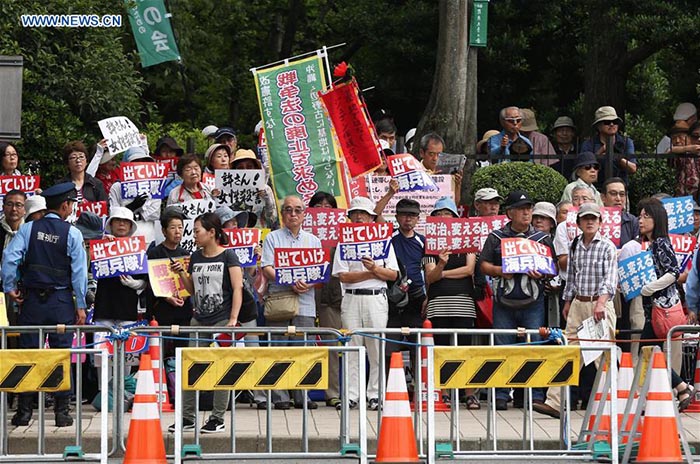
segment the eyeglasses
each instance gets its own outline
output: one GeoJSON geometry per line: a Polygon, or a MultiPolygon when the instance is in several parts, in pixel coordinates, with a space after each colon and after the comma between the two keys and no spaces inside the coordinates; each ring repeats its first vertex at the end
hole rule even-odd
{"type": "Polygon", "coordinates": [[[284,207],[283,209],[282,207],[282,212],[289,215],[293,214],[300,215],[304,212],[304,208],[300,207],[294,207],[296,208],[290,207],[284,207]]]}
{"type": "Polygon", "coordinates": [[[87,160],[85,155],[80,155],[78,156],[72,156],[68,158],[69,163],[70,162],[83,161],[87,160]]]}
{"type": "Polygon", "coordinates": [[[618,125],[618,122],[615,120],[609,120],[607,121],[602,121],[602,124],[607,126],[618,125]]]}
{"type": "Polygon", "coordinates": [[[522,118],[504,118],[504,120],[513,124],[518,124],[522,122],[522,118]]]}
{"type": "Polygon", "coordinates": [[[16,202],[5,202],[3,207],[7,207],[9,209],[23,209],[25,208],[25,204],[24,203],[16,202]]]}
{"type": "Polygon", "coordinates": [[[611,197],[616,197],[625,198],[626,196],[626,192],[620,191],[609,191],[608,190],[607,195],[611,197]]]}
{"type": "Polygon", "coordinates": [[[586,170],[591,170],[591,169],[595,170],[599,170],[599,165],[595,164],[590,164],[592,165],[586,165],[581,167],[586,170]]]}

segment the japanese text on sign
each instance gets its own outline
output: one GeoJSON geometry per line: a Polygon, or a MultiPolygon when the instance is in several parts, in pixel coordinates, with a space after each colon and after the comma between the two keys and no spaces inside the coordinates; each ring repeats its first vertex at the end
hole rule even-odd
{"type": "Polygon", "coordinates": [[[99,201],[93,202],[87,201],[83,201],[78,204],[77,209],[77,216],[79,217],[82,212],[90,212],[98,216],[103,218],[107,217],[108,213],[108,206],[106,201],[99,201]]]}
{"type": "Polygon", "coordinates": [[[431,217],[426,218],[425,236],[426,240],[425,249],[426,254],[435,255],[446,249],[454,253],[474,253],[479,251],[481,247],[481,240],[483,235],[484,221],[480,218],[472,218],[468,219],[462,218],[431,217]]]}
{"type": "Polygon", "coordinates": [[[249,267],[257,265],[257,256],[255,253],[255,248],[260,242],[260,229],[252,228],[237,228],[233,229],[223,229],[228,239],[228,244],[224,247],[233,249],[242,267],[249,267]]]}
{"type": "Polygon", "coordinates": [[[680,234],[693,231],[693,200],[691,196],[683,196],[685,197],[664,198],[662,202],[667,212],[668,218],[668,229],[669,233],[680,234]]]}
{"type": "Polygon", "coordinates": [[[322,248],[331,248],[336,246],[338,242],[339,230],[339,225],[346,222],[346,211],[342,209],[324,208],[308,208],[302,225],[303,229],[311,233],[321,240],[322,248]]]}
{"type": "Polygon", "coordinates": [[[36,175],[30,176],[0,176],[0,201],[4,200],[6,193],[12,190],[19,190],[27,194],[27,196],[33,196],[36,190],[40,188],[40,176],[36,175]]]}
{"type": "Polygon", "coordinates": [[[126,199],[145,194],[154,199],[162,199],[164,195],[164,186],[167,176],[169,168],[169,164],[144,162],[146,163],[122,163],[120,166],[119,176],[121,183],[121,191],[122,197],[126,199]]]}
{"type": "Polygon", "coordinates": [[[330,251],[326,249],[312,248],[276,248],[274,256],[276,283],[280,285],[293,285],[295,282],[300,281],[310,284],[328,282],[330,273],[330,251]]]}
{"type": "MultiPolygon", "coordinates": [[[[184,298],[190,296],[185,287],[182,276],[171,270],[171,259],[152,259],[148,261],[148,269],[149,281],[155,297],[177,297],[184,298]]],[[[171,258],[173,262],[180,262],[184,269],[188,269],[190,257],[171,258]]]]}
{"type": "Polygon", "coordinates": [[[92,263],[93,277],[98,279],[123,275],[142,274],[147,272],[146,251],[146,244],[144,236],[133,236],[124,238],[116,238],[113,240],[94,240],[90,241],[90,252],[92,263]]]}
{"type": "Polygon", "coordinates": [[[186,217],[186,218],[194,220],[201,215],[208,212],[214,212],[216,209],[216,200],[209,198],[205,199],[201,199],[189,200],[178,204],[178,206],[186,217]]]}
{"type": "MultiPolygon", "coordinates": [[[[601,217],[600,234],[604,237],[612,241],[617,248],[620,248],[622,215],[622,211],[620,207],[600,207],[601,217]]],[[[575,238],[582,233],[577,223],[577,216],[579,208],[571,206],[567,212],[566,225],[567,236],[570,242],[575,238]]]]}
{"type": "Polygon", "coordinates": [[[505,238],[501,240],[502,270],[503,274],[520,274],[535,271],[546,274],[555,275],[556,271],[550,247],[538,242],[524,238],[505,238]]]}
{"type": "Polygon", "coordinates": [[[510,220],[506,215],[497,215],[495,216],[489,216],[480,218],[483,222],[481,242],[480,245],[480,249],[482,249],[487,238],[490,233],[494,230],[499,230],[503,228],[510,220]]]}
{"type": "Polygon", "coordinates": [[[393,224],[389,223],[354,223],[350,224],[340,224],[339,250],[341,259],[349,261],[359,261],[363,258],[380,259],[387,259],[389,252],[389,247],[391,238],[393,231],[393,224]]]}
{"type": "Polygon", "coordinates": [[[387,157],[387,165],[389,173],[399,182],[399,191],[409,191],[424,190],[433,191],[438,189],[430,175],[426,173],[424,168],[420,162],[411,154],[400,154],[387,157]]]}
{"type": "Polygon", "coordinates": [[[139,132],[135,125],[128,118],[121,116],[113,117],[98,121],[98,125],[101,131],[103,138],[107,140],[107,145],[111,154],[117,154],[127,150],[128,148],[141,145],[142,143],[139,132]]]}
{"type": "Polygon", "coordinates": [[[657,277],[653,261],[652,255],[650,251],[644,251],[636,255],[630,257],[619,262],[618,267],[618,274],[621,292],[627,302],[641,294],[642,287],[650,282],[654,281],[657,277]]]}
{"type": "Polygon", "coordinates": [[[230,206],[235,210],[247,210],[251,207],[257,204],[262,204],[262,199],[257,193],[265,187],[265,179],[264,170],[215,170],[215,188],[220,190],[221,192],[218,198],[220,204],[224,204],[230,206]]]}
{"type": "MultiPolygon", "coordinates": [[[[679,272],[682,273],[689,264],[691,258],[696,246],[697,241],[696,237],[692,236],[676,234],[669,234],[669,238],[676,256],[679,267],[679,272]]],[[[641,250],[648,250],[650,242],[644,240],[641,244],[641,250]]]]}

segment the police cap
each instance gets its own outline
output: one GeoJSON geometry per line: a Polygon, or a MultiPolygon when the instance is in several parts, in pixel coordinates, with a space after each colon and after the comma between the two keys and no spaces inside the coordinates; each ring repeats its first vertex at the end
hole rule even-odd
{"type": "Polygon", "coordinates": [[[78,201],[77,192],[75,184],[72,182],[66,182],[57,184],[43,191],[42,196],[46,198],[48,205],[56,206],[65,201],[78,201]]]}

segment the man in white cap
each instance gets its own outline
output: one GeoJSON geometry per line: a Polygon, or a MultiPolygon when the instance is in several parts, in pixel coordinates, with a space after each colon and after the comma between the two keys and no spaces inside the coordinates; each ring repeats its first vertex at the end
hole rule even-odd
{"type": "MultiPolygon", "coordinates": [[[[388,316],[387,282],[397,280],[399,268],[392,245],[390,243],[388,258],[375,260],[370,257],[363,257],[361,261],[350,261],[341,259],[341,252],[335,252],[332,275],[339,278],[343,292],[343,299],[341,305],[341,318],[343,327],[351,330],[366,328],[386,328],[388,316]]],[[[369,357],[370,371],[367,388],[368,408],[375,411],[379,406],[379,392],[378,387],[379,373],[379,341],[367,337],[353,336],[349,345],[365,345],[369,357]]],[[[351,202],[347,213],[352,223],[365,223],[376,222],[375,203],[365,197],[354,197],[351,202]]],[[[350,408],[356,407],[359,398],[358,383],[359,360],[357,355],[349,354],[350,366],[347,381],[348,385],[350,408]]]]}
{"type": "MultiPolygon", "coordinates": [[[[674,123],[685,122],[688,126],[692,126],[698,120],[697,115],[697,108],[693,103],[687,102],[682,102],[676,108],[673,117],[674,123]]],[[[665,153],[669,151],[671,147],[671,138],[667,135],[665,135],[659,142],[656,149],[656,153],[665,153]]]]}
{"type": "MultiPolygon", "coordinates": [[[[607,338],[613,339],[615,334],[616,316],[612,300],[617,287],[617,249],[611,241],[600,234],[601,218],[600,207],[594,203],[586,203],[581,205],[577,214],[577,224],[583,233],[575,239],[571,247],[569,265],[566,272],[567,277],[563,294],[564,302],[563,314],[567,321],[565,332],[570,344],[578,344],[577,330],[584,320],[593,317],[596,322],[603,321],[607,338]]],[[[560,388],[549,388],[545,403],[533,404],[533,409],[538,412],[556,418],[560,418],[560,388]]]]}
{"type": "Polygon", "coordinates": [[[481,188],[475,193],[474,202],[474,208],[476,212],[475,216],[485,217],[498,215],[500,207],[500,202],[504,199],[499,194],[497,190],[493,188],[481,188]]]}

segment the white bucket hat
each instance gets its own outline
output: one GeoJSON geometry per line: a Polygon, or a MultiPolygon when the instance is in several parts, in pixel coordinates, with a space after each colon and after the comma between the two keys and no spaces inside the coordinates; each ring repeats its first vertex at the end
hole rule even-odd
{"type": "Polygon", "coordinates": [[[124,219],[130,221],[131,225],[130,231],[128,235],[133,236],[137,229],[137,225],[134,219],[133,212],[129,209],[125,207],[111,207],[110,215],[106,223],[105,230],[105,234],[112,234],[111,227],[111,223],[114,218],[124,219]]]}

